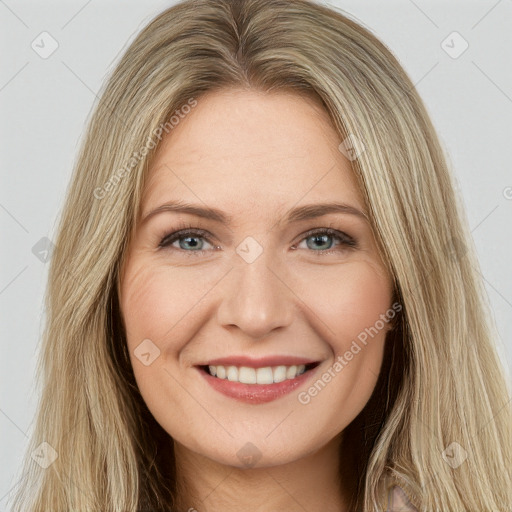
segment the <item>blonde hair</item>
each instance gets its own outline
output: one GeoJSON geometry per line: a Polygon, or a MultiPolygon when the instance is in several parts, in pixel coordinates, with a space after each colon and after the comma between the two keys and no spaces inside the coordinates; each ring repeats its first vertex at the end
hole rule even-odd
{"type": "Polygon", "coordinates": [[[350,510],[374,511],[386,508],[384,477],[398,481],[422,511],[510,511],[512,507],[512,414],[508,384],[493,342],[496,337],[467,222],[442,149],[423,102],[400,64],[376,37],[340,12],[305,0],[186,0],[157,15],[132,43],[109,78],[94,111],[80,151],[60,221],[51,264],[46,299],[47,317],[37,372],[42,391],[35,424],[13,510],[18,512],[176,510],[178,493],[172,443],[141,399],[129,361],[117,297],[118,274],[137,220],[147,173],[162,134],[172,129],[169,119],[182,113],[206,92],[230,88],[291,92],[316,97],[328,113],[343,142],[349,135],[364,144],[365,149],[352,163],[381,253],[394,279],[396,299],[404,306],[394,329],[388,333],[383,367],[374,394],[361,414],[344,430],[344,450],[356,445],[353,470],[357,473],[357,492],[350,510]],[[45,470],[29,456],[44,441],[59,454],[55,461],[45,470]],[[465,450],[468,458],[457,468],[448,464],[442,452],[454,442],[465,450]]]}

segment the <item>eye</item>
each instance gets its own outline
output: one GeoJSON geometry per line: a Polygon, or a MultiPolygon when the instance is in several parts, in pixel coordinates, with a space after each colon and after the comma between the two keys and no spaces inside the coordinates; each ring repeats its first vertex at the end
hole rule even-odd
{"type": "MultiPolygon", "coordinates": [[[[306,242],[306,246],[319,256],[347,250],[358,247],[356,240],[344,233],[330,228],[317,228],[306,233],[301,240],[306,242]],[[329,242],[329,239],[335,239],[339,243],[329,242]],[[308,243],[309,238],[312,242],[308,243]],[[332,249],[333,246],[337,248],[332,249]]],[[[187,253],[191,256],[196,256],[205,254],[209,251],[202,248],[204,244],[203,240],[209,243],[209,233],[201,229],[188,227],[188,228],[170,233],[163,237],[158,247],[161,248],[168,248],[172,250],[181,250],[187,253]],[[178,243],[178,247],[172,245],[178,243]]],[[[300,247],[296,243],[291,249],[296,249],[300,247]]],[[[214,249],[219,248],[214,245],[214,249]]]]}
{"type": "MultiPolygon", "coordinates": [[[[357,248],[357,244],[356,240],[342,232],[329,228],[317,228],[306,233],[300,242],[305,241],[308,248],[318,248],[321,250],[313,250],[316,254],[320,256],[351,249],[353,248],[357,248]],[[333,247],[333,243],[328,242],[329,238],[334,238],[339,242],[336,249],[330,249],[333,247]],[[312,239],[312,243],[308,243],[308,239],[312,239]],[[327,243],[328,247],[324,247],[327,243]]],[[[293,249],[299,248],[295,244],[292,248],[293,249]]]]}
{"type": "Polygon", "coordinates": [[[175,250],[179,250],[181,249],[193,256],[200,255],[208,252],[200,247],[202,247],[202,243],[197,241],[202,239],[207,240],[208,233],[203,230],[194,228],[192,229],[186,229],[173,232],[165,236],[161,241],[159,245],[160,248],[165,248],[167,247],[175,250]],[[179,242],[179,247],[172,247],[172,243],[179,242]]]}

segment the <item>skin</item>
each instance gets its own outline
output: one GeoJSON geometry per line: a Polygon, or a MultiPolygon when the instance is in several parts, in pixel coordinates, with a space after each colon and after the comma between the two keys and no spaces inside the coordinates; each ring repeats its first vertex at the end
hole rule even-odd
{"type": "MultiPolygon", "coordinates": [[[[392,306],[392,281],[381,260],[369,222],[355,215],[336,213],[288,224],[284,222],[285,212],[294,207],[330,201],[343,202],[365,212],[365,206],[348,159],[337,148],[341,142],[326,113],[314,100],[288,92],[264,93],[239,89],[211,92],[199,99],[196,107],[164,138],[150,169],[141,207],[141,220],[150,211],[173,199],[221,209],[233,218],[230,225],[184,213],[165,211],[137,224],[121,274],[119,289],[121,310],[136,382],[150,411],[174,441],[183,509],[275,511],[345,511],[351,490],[348,484],[340,487],[336,480],[351,469],[341,467],[338,449],[343,431],[364,407],[373,392],[382,363],[385,335],[391,324],[386,324],[306,406],[298,402],[298,392],[306,390],[346,352],[360,333],[372,325],[392,306]],[[269,403],[253,405],[236,401],[213,390],[193,366],[206,360],[236,354],[258,357],[275,354],[304,356],[321,362],[313,379],[287,395],[269,403]],[[180,221],[209,232],[208,237],[186,235],[166,248],[157,247],[166,234],[182,229],[180,221]],[[330,234],[315,243],[315,235],[303,236],[310,229],[332,227],[357,240],[357,248],[348,248],[330,234]],[[264,251],[250,264],[235,251],[248,235],[257,241],[264,251]],[[151,365],[143,365],[133,351],[147,338],[161,351],[151,365]],[[250,468],[236,453],[250,441],[261,458],[250,468]],[[203,255],[192,255],[195,246],[206,251],[203,255]]],[[[341,460],[349,460],[349,454],[342,454],[341,460]]]]}

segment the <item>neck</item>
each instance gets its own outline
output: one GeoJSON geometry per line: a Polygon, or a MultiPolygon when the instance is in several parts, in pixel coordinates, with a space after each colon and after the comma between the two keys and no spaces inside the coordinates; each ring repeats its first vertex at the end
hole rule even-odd
{"type": "Polygon", "coordinates": [[[314,453],[295,461],[281,465],[257,468],[241,468],[224,465],[191,451],[174,440],[174,450],[178,479],[178,510],[205,512],[221,511],[226,512],[245,510],[257,512],[270,512],[286,510],[292,512],[304,512],[348,512],[351,493],[353,492],[355,480],[347,475],[350,471],[340,472],[340,435],[314,453]]]}

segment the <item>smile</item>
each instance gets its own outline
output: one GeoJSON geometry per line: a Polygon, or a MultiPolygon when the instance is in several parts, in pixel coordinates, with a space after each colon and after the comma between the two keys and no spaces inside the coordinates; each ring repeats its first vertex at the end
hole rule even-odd
{"type": "Polygon", "coordinates": [[[251,404],[260,404],[272,401],[287,395],[311,378],[320,362],[292,365],[285,365],[254,367],[229,365],[200,365],[195,367],[213,390],[232,399],[251,404]]]}
{"type": "MultiPolygon", "coordinates": [[[[232,382],[238,382],[246,384],[267,384],[278,383],[287,380],[293,379],[303,374],[306,370],[306,365],[294,365],[288,366],[282,365],[273,367],[267,366],[268,367],[255,368],[243,366],[239,367],[236,366],[210,365],[204,368],[211,375],[220,379],[226,379],[232,382]]],[[[309,370],[315,363],[307,365],[309,370]]]]}

